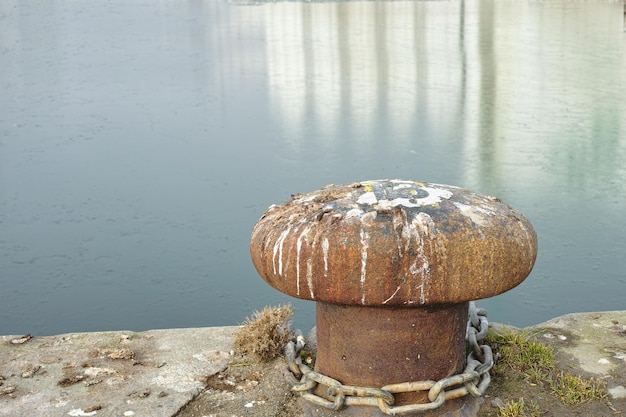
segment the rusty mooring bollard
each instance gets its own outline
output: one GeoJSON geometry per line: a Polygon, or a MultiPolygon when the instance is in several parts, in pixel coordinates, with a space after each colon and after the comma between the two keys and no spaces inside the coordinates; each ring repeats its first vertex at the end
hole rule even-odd
{"type": "MultiPolygon", "coordinates": [[[[315,371],[348,385],[377,388],[407,381],[436,381],[463,371],[466,362],[465,341],[469,301],[495,296],[520,284],[532,270],[537,252],[537,239],[531,224],[519,212],[497,199],[452,186],[400,180],[377,180],[343,185],[331,185],[308,194],[298,194],[282,206],[271,206],[255,226],[251,240],[251,256],[258,273],[273,287],[295,297],[317,301],[317,356],[315,371]]],[[[407,392],[395,394],[395,404],[424,403],[429,401],[424,392],[407,392]]],[[[318,389],[319,395],[325,396],[325,389],[318,389]]]]}

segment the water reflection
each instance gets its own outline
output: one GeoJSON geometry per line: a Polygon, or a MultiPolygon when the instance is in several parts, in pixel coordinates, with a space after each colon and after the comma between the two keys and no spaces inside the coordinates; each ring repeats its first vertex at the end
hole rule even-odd
{"type": "Polygon", "coordinates": [[[439,126],[454,126],[458,117],[454,109],[459,107],[465,69],[462,63],[462,29],[459,25],[459,13],[464,3],[392,2],[388,3],[368,2],[295,3],[288,2],[264,7],[270,101],[274,115],[284,123],[290,137],[302,139],[302,128],[312,126],[319,131],[322,140],[349,126],[354,138],[358,138],[360,146],[373,146],[372,132],[385,131],[385,146],[402,145],[413,135],[417,120],[436,120],[439,126]]]}
{"type": "MultiPolygon", "coordinates": [[[[626,218],[626,108],[626,59],[622,2],[586,2],[410,1],[378,2],[275,2],[246,5],[219,1],[197,2],[65,0],[51,3],[9,0],[0,2],[0,286],[0,334],[218,325],[233,324],[264,305],[290,301],[264,284],[252,268],[247,247],[251,228],[266,207],[326,184],[378,178],[411,178],[459,185],[502,198],[526,214],[537,228],[541,248],[535,271],[521,287],[485,303],[496,320],[525,326],[570,311],[623,308],[624,260],[626,218]]],[[[313,324],[313,303],[295,302],[303,328],[313,324]]]]}
{"type": "Polygon", "coordinates": [[[482,188],[485,181],[513,181],[500,187],[525,187],[514,178],[506,178],[495,166],[515,165],[528,167],[528,176],[523,176],[526,183],[544,175],[533,167],[542,163],[568,168],[570,182],[579,183],[576,174],[583,158],[592,157],[612,174],[620,167],[616,151],[622,131],[620,116],[623,110],[620,85],[609,85],[604,80],[622,80],[623,45],[619,42],[606,42],[608,33],[615,30],[619,15],[611,4],[566,10],[579,16],[575,19],[564,15],[561,7],[539,8],[531,3],[500,7],[492,2],[347,2],[313,3],[287,2],[263,6],[269,91],[272,116],[281,121],[291,146],[298,148],[303,140],[315,140],[318,146],[334,146],[323,142],[350,125],[351,137],[359,139],[359,147],[376,147],[371,132],[385,132],[384,145],[401,149],[415,137],[417,125],[425,125],[442,138],[460,130],[459,144],[464,148],[464,178],[471,186],[482,188]],[[571,142],[572,131],[585,138],[610,136],[602,145],[588,140],[571,142]],[[553,150],[539,154],[534,150],[550,141],[553,150]],[[316,129],[318,136],[302,135],[308,129],[316,129]],[[570,152],[563,152],[563,140],[569,140],[570,152]],[[581,49],[592,53],[571,54],[572,49],[581,49]],[[554,118],[572,123],[550,123],[554,118]]]}

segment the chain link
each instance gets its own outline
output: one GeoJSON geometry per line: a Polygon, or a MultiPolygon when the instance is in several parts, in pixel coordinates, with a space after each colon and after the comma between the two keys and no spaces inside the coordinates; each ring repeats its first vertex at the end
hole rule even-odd
{"type": "Polygon", "coordinates": [[[490,371],[494,364],[494,357],[490,346],[478,344],[486,337],[488,330],[487,310],[477,308],[474,302],[470,302],[466,339],[471,349],[463,372],[437,381],[425,380],[391,384],[378,388],[344,385],[339,381],[314,371],[302,362],[300,354],[305,345],[305,340],[300,330],[294,330],[295,336],[283,349],[288,365],[288,370],[285,374],[292,391],[299,393],[304,399],[316,405],[336,411],[346,406],[359,405],[378,407],[385,415],[404,415],[432,411],[442,406],[446,401],[465,396],[469,394],[476,397],[482,396],[490,383],[490,371]],[[422,392],[427,393],[429,403],[412,404],[393,406],[395,400],[394,393],[422,392]],[[327,387],[327,399],[312,392],[320,384],[327,387]]]}

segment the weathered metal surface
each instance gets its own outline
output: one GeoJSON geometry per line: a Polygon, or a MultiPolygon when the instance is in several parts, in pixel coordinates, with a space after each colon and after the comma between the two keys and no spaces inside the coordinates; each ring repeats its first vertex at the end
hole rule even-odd
{"type": "MultiPolygon", "coordinates": [[[[333,394],[332,390],[347,389],[352,396],[361,397],[358,390],[402,386],[407,381],[441,380],[459,373],[466,365],[465,339],[468,316],[468,301],[489,297],[509,290],[524,280],[533,267],[537,251],[536,233],[522,214],[499,200],[452,186],[397,180],[377,180],[336,186],[332,185],[308,194],[299,194],[283,205],[270,207],[254,228],[251,240],[251,256],[257,271],[273,287],[292,296],[317,301],[317,358],[315,371],[304,375],[315,379],[303,382],[302,388],[314,392],[304,395],[311,401],[336,409],[342,408],[346,393],[333,394]]],[[[451,394],[451,404],[444,404],[446,396],[417,389],[402,388],[394,391],[394,409],[388,408],[382,397],[372,397],[382,412],[391,413],[442,406],[451,407],[458,403],[451,394]]]]}
{"type": "MultiPolygon", "coordinates": [[[[316,371],[349,385],[378,387],[407,381],[436,380],[461,372],[465,365],[465,336],[468,307],[467,303],[463,303],[432,308],[387,308],[341,305],[317,302],[317,352],[316,371]]],[[[397,394],[395,406],[410,402],[429,402],[424,392],[397,394]]]]}
{"type": "Polygon", "coordinates": [[[251,241],[251,256],[257,271],[272,287],[296,297],[332,303],[371,306],[417,306],[456,303],[493,296],[515,287],[531,272],[537,254],[537,239],[531,224],[521,213],[495,198],[485,196],[453,186],[398,180],[380,180],[341,185],[332,185],[311,193],[294,195],[290,201],[281,206],[271,206],[253,229],[251,241]]]}

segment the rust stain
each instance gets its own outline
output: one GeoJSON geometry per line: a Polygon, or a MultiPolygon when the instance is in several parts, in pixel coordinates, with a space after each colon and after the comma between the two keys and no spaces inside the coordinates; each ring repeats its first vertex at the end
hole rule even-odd
{"type": "MultiPolygon", "coordinates": [[[[467,303],[446,306],[442,308],[400,308],[394,309],[317,303],[317,357],[315,370],[340,381],[345,385],[368,386],[377,387],[409,381],[436,380],[461,372],[465,366],[465,331],[468,307],[467,303]]],[[[396,406],[407,402],[427,402],[426,392],[396,395],[396,406]]]]}
{"type": "Polygon", "coordinates": [[[308,194],[297,194],[287,203],[269,208],[254,228],[251,240],[251,256],[257,271],[271,285],[283,292],[299,298],[343,304],[378,306],[402,306],[456,303],[493,296],[515,287],[530,273],[536,257],[537,239],[531,224],[521,213],[497,199],[452,186],[396,180],[380,180],[341,185],[331,185],[308,194]]]}

